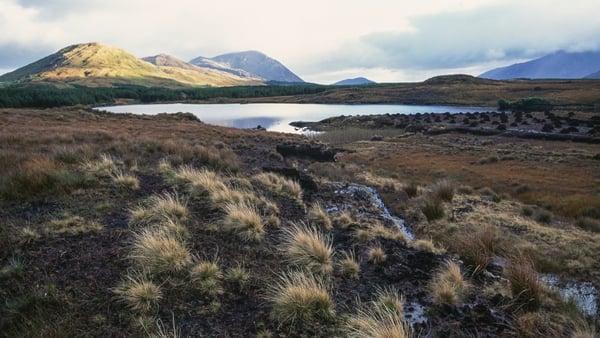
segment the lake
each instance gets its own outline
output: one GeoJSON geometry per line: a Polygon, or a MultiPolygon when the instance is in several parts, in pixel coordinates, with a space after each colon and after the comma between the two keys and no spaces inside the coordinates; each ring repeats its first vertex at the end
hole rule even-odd
{"type": "Polygon", "coordinates": [[[236,128],[255,128],[260,125],[270,131],[293,133],[300,133],[288,123],[295,121],[318,121],[331,117],[345,115],[407,114],[426,113],[444,113],[475,112],[494,111],[495,108],[485,107],[396,105],[371,104],[365,105],[313,104],[263,103],[247,104],[187,104],[178,103],[170,104],[127,105],[100,107],[96,109],[117,113],[128,113],[153,115],[161,113],[167,113],[188,112],[193,114],[205,123],[236,128]]]}

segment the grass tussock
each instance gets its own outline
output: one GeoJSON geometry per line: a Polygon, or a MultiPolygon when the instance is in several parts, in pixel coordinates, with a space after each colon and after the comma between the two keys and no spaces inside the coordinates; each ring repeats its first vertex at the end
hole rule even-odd
{"type": "Polygon", "coordinates": [[[326,322],[332,320],[335,315],[335,304],[323,277],[304,271],[292,271],[280,275],[278,280],[270,287],[267,299],[272,305],[271,316],[281,325],[309,324],[314,321],[321,322],[326,322]]]}
{"type": "Polygon", "coordinates": [[[305,268],[314,273],[318,273],[327,274],[333,272],[333,255],[332,238],[316,228],[304,223],[296,223],[289,227],[284,228],[282,234],[282,243],[281,248],[289,263],[305,268]]]}
{"type": "Polygon", "coordinates": [[[124,172],[120,170],[116,170],[111,173],[111,177],[114,184],[119,188],[125,190],[135,190],[139,189],[140,185],[139,179],[135,175],[124,172]]]}
{"type": "Polygon", "coordinates": [[[308,213],[308,220],[313,224],[315,224],[327,230],[332,230],[332,222],[324,207],[320,202],[316,202],[309,208],[308,213]]]}
{"type": "Polygon", "coordinates": [[[347,327],[348,336],[359,338],[405,338],[414,336],[410,324],[404,319],[404,299],[395,288],[384,288],[377,290],[375,300],[371,302],[368,306],[363,306],[356,315],[352,316],[348,322],[347,327]]]}
{"type": "Polygon", "coordinates": [[[425,200],[421,208],[422,213],[424,214],[428,222],[431,222],[435,220],[440,219],[444,217],[444,209],[443,204],[441,200],[436,198],[430,198],[425,200]]]}
{"type": "Polygon", "coordinates": [[[251,273],[243,265],[239,263],[235,265],[228,268],[225,273],[225,280],[229,283],[234,286],[239,290],[242,290],[249,281],[251,277],[251,273]]]}
{"type": "Polygon", "coordinates": [[[432,293],[434,304],[440,305],[449,304],[458,304],[464,297],[469,287],[469,283],[464,278],[459,265],[452,261],[447,260],[438,272],[434,275],[430,284],[430,289],[432,293]]]}
{"type": "Polygon", "coordinates": [[[146,206],[139,206],[130,210],[130,224],[137,225],[147,225],[169,219],[179,221],[183,221],[188,217],[189,213],[187,206],[187,201],[181,199],[177,193],[164,193],[160,195],[154,195],[150,197],[146,206]]]}
{"type": "Polygon", "coordinates": [[[136,234],[135,233],[129,258],[138,266],[139,270],[146,271],[157,275],[173,273],[181,271],[191,263],[191,256],[190,252],[186,247],[183,241],[172,234],[158,229],[152,229],[148,228],[136,234]]]}
{"type": "Polygon", "coordinates": [[[480,273],[487,268],[493,257],[493,256],[503,252],[502,243],[503,238],[498,228],[494,226],[485,224],[480,226],[459,231],[454,235],[450,244],[452,251],[456,252],[471,268],[474,274],[480,273]]]}
{"type": "Polygon", "coordinates": [[[367,260],[372,263],[378,265],[384,263],[387,259],[387,255],[383,249],[384,248],[378,247],[373,247],[368,250],[367,255],[367,260]]]}
{"type": "Polygon", "coordinates": [[[445,252],[446,251],[442,248],[437,247],[434,242],[430,239],[419,239],[412,242],[411,243],[411,247],[412,247],[418,250],[423,251],[429,252],[435,254],[441,254],[445,252]]]}
{"type": "Polygon", "coordinates": [[[341,275],[353,279],[358,279],[360,271],[360,265],[357,260],[354,252],[344,252],[341,258],[338,262],[338,270],[341,275]]]}
{"type": "Polygon", "coordinates": [[[224,206],[225,216],[223,223],[224,228],[237,234],[241,238],[246,241],[257,241],[263,238],[265,231],[263,221],[256,207],[253,206],[247,203],[229,203],[224,206]]]}
{"type": "Polygon", "coordinates": [[[216,262],[204,261],[195,263],[191,268],[189,272],[192,285],[201,292],[209,296],[216,296],[223,293],[223,289],[221,285],[221,281],[223,278],[223,274],[216,262]]]}
{"type": "Polygon", "coordinates": [[[254,176],[254,179],[268,189],[276,193],[301,201],[302,199],[302,189],[299,183],[293,180],[289,179],[277,174],[269,172],[264,172],[254,176]]]}
{"type": "Polygon", "coordinates": [[[96,160],[87,160],[83,161],[81,166],[83,170],[95,176],[102,177],[110,177],[118,168],[118,164],[120,164],[120,160],[113,156],[109,154],[105,153],[101,153],[96,160]]]}
{"type": "Polygon", "coordinates": [[[131,310],[138,312],[145,313],[158,308],[159,303],[163,296],[161,287],[150,280],[141,273],[134,273],[136,274],[126,276],[126,280],[119,286],[114,291],[120,301],[126,304],[131,310]]]}
{"type": "Polygon", "coordinates": [[[432,190],[432,194],[435,199],[440,200],[446,202],[451,202],[454,196],[455,190],[455,185],[451,181],[446,179],[442,179],[434,183],[431,189],[432,190]]]}
{"type": "Polygon", "coordinates": [[[205,168],[201,169],[197,169],[191,166],[184,165],[175,170],[174,177],[175,182],[185,185],[191,195],[196,197],[201,196],[211,196],[220,191],[227,189],[227,187],[222,177],[214,171],[205,168]]]}
{"type": "Polygon", "coordinates": [[[539,280],[539,276],[531,259],[523,254],[518,254],[510,259],[510,262],[505,271],[506,277],[509,281],[514,305],[517,309],[522,309],[526,311],[533,311],[539,309],[547,291],[547,287],[539,280]]]}

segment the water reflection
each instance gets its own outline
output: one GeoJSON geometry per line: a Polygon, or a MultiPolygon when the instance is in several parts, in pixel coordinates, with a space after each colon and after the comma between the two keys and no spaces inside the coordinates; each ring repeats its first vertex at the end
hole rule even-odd
{"type": "Polygon", "coordinates": [[[326,104],[297,104],[275,103],[237,104],[178,104],[171,104],[127,105],[102,107],[96,109],[117,113],[129,113],[154,115],[160,113],[167,113],[188,112],[193,114],[205,123],[240,128],[255,128],[260,125],[270,131],[293,133],[300,133],[301,131],[288,124],[293,121],[319,121],[333,116],[347,115],[404,114],[429,113],[437,113],[482,112],[495,110],[494,108],[484,107],[395,105],[386,104],[376,105],[372,104],[360,105],[326,104]]]}

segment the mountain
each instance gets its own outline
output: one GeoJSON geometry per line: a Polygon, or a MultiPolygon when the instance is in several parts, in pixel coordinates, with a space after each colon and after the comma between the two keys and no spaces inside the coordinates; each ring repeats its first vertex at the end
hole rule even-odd
{"type": "Polygon", "coordinates": [[[341,86],[346,85],[360,85],[375,84],[375,82],[363,77],[356,77],[358,78],[347,79],[340,81],[337,82],[331,85],[341,86]]]}
{"type": "Polygon", "coordinates": [[[173,67],[191,70],[201,70],[201,68],[192,64],[186,62],[175,57],[165,54],[157,54],[159,55],[144,57],[140,59],[142,60],[158,66],[173,67]]]}
{"type": "Polygon", "coordinates": [[[479,75],[479,77],[499,80],[519,78],[543,79],[551,78],[576,79],[583,78],[591,74],[600,70],[600,51],[592,52],[571,52],[559,51],[527,62],[514,64],[509,66],[494,69],[479,75]]]}
{"type": "Polygon", "coordinates": [[[223,86],[263,84],[255,79],[248,79],[212,69],[184,66],[185,62],[166,56],[158,56],[153,58],[157,65],[139,59],[124,50],[96,42],[72,45],[62,49],[55,53],[0,77],[0,82],[10,82],[40,84],[49,84],[63,86],[75,85],[92,86],[111,86],[115,84],[133,84],[145,86],[176,87],[189,86],[223,86]]]}
{"type": "Polygon", "coordinates": [[[591,79],[600,79],[600,70],[594,73],[590,74],[584,78],[591,79]]]}
{"type": "Polygon", "coordinates": [[[240,69],[255,75],[268,81],[297,83],[304,81],[278,61],[269,57],[262,53],[255,51],[245,51],[220,55],[210,59],[231,69],[240,69]]]}
{"type": "Polygon", "coordinates": [[[204,57],[200,56],[191,60],[189,63],[195,65],[199,67],[208,68],[214,69],[226,72],[245,78],[259,78],[258,76],[244,70],[240,69],[232,68],[227,65],[218,62],[209,58],[204,57]]]}

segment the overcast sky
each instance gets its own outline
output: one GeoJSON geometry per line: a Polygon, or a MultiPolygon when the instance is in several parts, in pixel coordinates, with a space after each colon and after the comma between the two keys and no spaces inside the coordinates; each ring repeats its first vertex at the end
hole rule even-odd
{"type": "Polygon", "coordinates": [[[187,61],[198,56],[210,57],[234,51],[258,50],[280,61],[306,81],[328,83],[351,77],[364,76],[378,82],[420,81],[438,74],[463,73],[477,75],[492,68],[538,57],[558,50],[583,51],[600,49],[600,0],[426,0],[414,1],[392,0],[312,0],[294,1],[272,0],[160,0],[0,0],[0,74],[18,68],[72,44],[97,41],[124,49],[139,57],[166,53],[187,61]]]}

